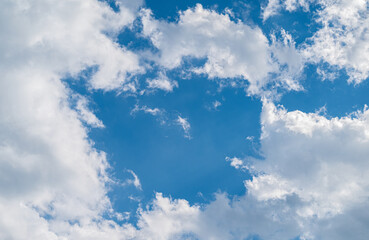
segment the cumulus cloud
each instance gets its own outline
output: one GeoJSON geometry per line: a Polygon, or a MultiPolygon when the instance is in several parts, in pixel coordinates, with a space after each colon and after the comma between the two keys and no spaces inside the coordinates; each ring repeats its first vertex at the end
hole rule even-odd
{"type": "MultiPolygon", "coordinates": [[[[136,55],[112,41],[122,28],[132,23],[137,3],[118,2],[119,11],[115,12],[102,2],[93,0],[49,1],[5,1],[0,2],[0,19],[3,23],[0,28],[0,49],[2,53],[0,57],[0,213],[0,239],[7,239],[182,239],[243,239],[254,235],[264,239],[292,239],[298,237],[309,239],[368,239],[369,235],[366,224],[369,218],[367,213],[369,186],[368,171],[369,113],[367,109],[342,118],[327,118],[316,113],[290,112],[265,100],[261,118],[262,129],[261,149],[265,159],[253,161],[253,178],[244,182],[248,192],[243,196],[233,198],[222,193],[216,194],[215,200],[207,204],[191,206],[186,200],[168,198],[158,193],[148,208],[139,210],[137,227],[129,224],[121,225],[102,216],[107,213],[115,215],[108,198],[106,184],[110,181],[106,171],[109,166],[104,152],[96,150],[88,137],[85,123],[95,127],[102,127],[103,123],[89,110],[87,98],[80,97],[75,107],[70,101],[73,93],[61,79],[69,76],[76,77],[81,71],[92,68],[92,78],[87,80],[92,89],[113,90],[135,90],[129,76],[142,71],[136,55]]],[[[172,23],[154,20],[147,9],[143,14],[144,32],[162,53],[156,60],[162,66],[169,69],[179,66],[184,56],[206,58],[205,65],[193,71],[213,77],[231,78],[240,76],[250,82],[250,92],[256,92],[268,82],[268,73],[280,70],[282,65],[287,65],[288,72],[299,72],[300,64],[294,65],[287,56],[299,57],[294,52],[294,43],[288,33],[283,33],[283,41],[269,44],[260,29],[230,20],[228,15],[205,9],[199,6],[181,13],[178,22],[172,23]]],[[[367,67],[363,59],[366,52],[366,15],[363,10],[367,3],[360,1],[341,1],[335,5],[327,3],[321,13],[323,28],[313,38],[312,55],[305,55],[312,61],[324,61],[347,69],[357,83],[367,75],[367,67]],[[326,52],[316,52],[326,44],[323,40],[334,44],[326,52]],[[348,11],[344,16],[337,18],[338,11],[348,11]],[[338,34],[340,27],[348,31],[338,34]]],[[[186,118],[178,116],[175,120],[189,138],[191,126],[186,118]]],[[[154,115],[160,115],[160,109],[136,106],[133,112],[142,111],[154,115]]],[[[139,178],[131,170],[133,185],[141,189],[139,178]]],[[[243,168],[238,158],[228,159],[234,167],[243,168]]],[[[298,84],[289,80],[283,83],[292,89],[297,89],[298,84]]]]}
{"type": "Polygon", "coordinates": [[[159,193],[151,204],[144,210],[140,210],[140,215],[137,234],[138,239],[211,239],[215,240],[232,239],[244,239],[257,236],[263,239],[290,239],[296,237],[300,234],[298,225],[295,218],[291,215],[289,210],[285,209],[282,202],[277,201],[268,203],[260,202],[249,196],[236,197],[231,199],[225,194],[221,193],[215,194],[215,200],[208,204],[202,206],[198,205],[190,205],[186,200],[180,199],[174,200],[159,193]]]}
{"type": "MultiPolygon", "coordinates": [[[[299,111],[288,112],[282,108],[277,108],[271,103],[265,103],[262,116],[263,134],[261,139],[262,149],[266,160],[258,162],[254,167],[274,178],[280,178],[279,182],[287,181],[288,184],[279,187],[280,191],[285,193],[292,192],[306,202],[306,206],[299,211],[300,215],[308,217],[316,216],[321,218],[342,213],[347,209],[356,204],[365,202],[369,193],[369,187],[365,178],[369,169],[365,156],[367,156],[369,139],[368,130],[368,111],[357,112],[352,116],[328,119],[315,113],[303,113],[299,111]]],[[[270,180],[261,175],[266,180],[258,179],[263,185],[270,180]]]]}
{"type": "MultiPolygon", "coordinates": [[[[243,196],[231,198],[225,194],[218,192],[214,201],[204,205],[190,205],[186,200],[173,200],[158,194],[150,207],[140,213],[138,236],[151,239],[242,239],[256,235],[262,239],[293,239],[297,237],[304,239],[366,239],[369,235],[366,225],[369,216],[366,211],[369,191],[368,176],[369,166],[367,162],[369,138],[369,110],[365,109],[345,117],[329,119],[316,113],[305,113],[298,111],[289,112],[282,107],[265,100],[262,115],[262,128],[261,145],[264,159],[253,161],[253,178],[244,182],[248,192],[243,196]]],[[[236,158],[227,159],[236,166],[241,166],[242,161],[236,158]]]]}
{"type": "MultiPolygon", "coordinates": [[[[135,235],[137,239],[243,239],[257,236],[262,239],[329,239],[367,239],[369,235],[366,225],[369,215],[365,212],[368,206],[369,182],[367,178],[369,167],[365,157],[368,156],[369,132],[369,110],[365,109],[342,118],[327,118],[316,113],[305,113],[298,111],[289,112],[280,106],[275,106],[272,102],[264,101],[261,119],[262,127],[261,146],[264,160],[252,160],[254,177],[244,182],[248,193],[238,197],[230,197],[223,193],[215,193],[215,200],[207,204],[191,205],[185,200],[166,197],[159,193],[150,205],[139,211],[139,218],[135,235]]],[[[242,168],[244,161],[237,158],[226,158],[237,168],[242,168]]]]}
{"type": "MultiPolygon", "coordinates": [[[[189,57],[201,59],[206,59],[205,64],[201,67],[190,69],[194,72],[200,74],[205,74],[210,78],[219,78],[228,79],[222,83],[234,86],[239,84],[233,78],[240,78],[245,81],[242,85],[246,86],[246,79],[249,84],[248,91],[252,94],[259,94],[263,87],[272,82],[276,81],[282,85],[290,89],[297,90],[298,82],[294,81],[284,81],[285,77],[279,78],[276,80],[270,77],[271,73],[280,74],[281,70],[278,56],[281,54],[275,54],[273,59],[272,54],[275,48],[270,46],[268,40],[259,27],[252,27],[240,21],[234,22],[228,13],[221,14],[211,10],[204,9],[199,3],[195,8],[191,8],[185,11],[180,12],[178,21],[174,23],[156,20],[152,15],[151,11],[147,9],[142,11],[143,34],[148,37],[156,48],[160,50],[160,54],[152,57],[154,61],[163,67],[168,69],[172,69],[181,66],[184,57],[189,57]]],[[[295,47],[289,44],[288,48],[295,47]]]]}
{"type": "Polygon", "coordinates": [[[226,157],[226,161],[230,162],[230,165],[236,169],[245,168],[243,160],[240,159],[236,157],[230,158],[231,157],[226,157]]]}
{"type": "Polygon", "coordinates": [[[116,44],[112,39],[124,27],[129,25],[135,18],[134,11],[119,3],[119,11],[115,12],[105,3],[93,0],[79,1],[6,1],[0,2],[0,21],[5,24],[0,25],[0,64],[1,79],[0,84],[0,189],[0,239],[121,239],[130,234],[123,226],[117,226],[102,217],[104,213],[111,211],[110,202],[106,195],[106,185],[109,181],[106,170],[109,166],[104,152],[96,150],[88,137],[84,122],[95,127],[102,127],[103,123],[87,108],[89,102],[81,96],[75,106],[70,102],[74,94],[61,79],[72,76],[77,77],[80,72],[90,68],[94,69],[89,84],[91,88],[108,90],[117,88],[122,89],[128,81],[127,74],[141,71],[137,56],[116,44]]]}

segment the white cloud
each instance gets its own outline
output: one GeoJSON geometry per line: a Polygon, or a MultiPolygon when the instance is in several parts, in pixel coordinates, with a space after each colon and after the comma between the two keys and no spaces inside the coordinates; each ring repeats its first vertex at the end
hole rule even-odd
{"type": "Polygon", "coordinates": [[[261,201],[279,199],[286,199],[286,196],[291,194],[294,192],[288,184],[288,182],[284,180],[272,175],[268,175],[264,174],[257,177],[253,177],[253,179],[245,181],[245,185],[248,191],[251,195],[255,196],[257,200],[261,201]]]}
{"type": "Polygon", "coordinates": [[[298,213],[304,216],[317,216],[321,218],[341,213],[352,206],[366,201],[369,193],[369,186],[365,177],[369,170],[369,166],[364,158],[369,154],[368,150],[369,138],[368,111],[359,112],[352,116],[328,119],[316,113],[303,113],[299,111],[288,112],[282,108],[277,108],[271,103],[264,103],[262,119],[263,132],[261,142],[265,160],[255,163],[255,169],[277,178],[288,182],[290,191],[297,195],[306,202],[306,206],[298,213]]]}
{"type": "Polygon", "coordinates": [[[294,218],[290,214],[289,210],[284,209],[282,202],[266,203],[261,203],[247,196],[240,197],[236,197],[231,200],[226,194],[219,193],[215,195],[216,199],[209,204],[202,206],[195,205],[191,206],[186,200],[180,199],[173,200],[158,193],[151,206],[145,210],[141,210],[138,223],[137,239],[211,239],[215,240],[232,239],[245,239],[251,236],[258,236],[264,239],[290,239],[299,235],[299,227],[294,218]]]}
{"type": "Polygon", "coordinates": [[[76,110],[77,108],[81,120],[85,122],[89,125],[93,127],[99,128],[103,128],[104,126],[104,125],[101,120],[98,119],[88,108],[88,102],[86,98],[82,96],[78,96],[76,107],[76,110]]]}
{"type": "Polygon", "coordinates": [[[166,110],[158,108],[151,108],[145,105],[141,106],[137,104],[136,104],[134,108],[131,111],[131,115],[135,116],[134,115],[139,112],[143,112],[147,114],[149,114],[153,116],[159,121],[161,125],[170,126],[174,126],[172,125],[178,126],[178,125],[183,129],[185,138],[191,139],[191,135],[190,132],[191,126],[187,119],[188,118],[183,118],[179,115],[176,114],[178,113],[169,112],[169,114],[166,110]]]}
{"type": "Polygon", "coordinates": [[[89,0],[84,2],[79,1],[61,2],[34,0],[36,1],[2,1],[1,22],[7,22],[7,26],[2,26],[1,34],[6,37],[1,39],[0,46],[2,53],[1,62],[6,61],[8,66],[16,66],[22,63],[28,64],[29,68],[33,67],[47,71],[53,71],[62,77],[71,75],[75,76],[83,69],[93,66],[97,66],[97,70],[93,76],[90,83],[93,88],[107,90],[123,86],[126,81],[126,73],[140,71],[138,64],[138,57],[133,53],[122,48],[108,37],[114,37],[121,28],[134,20],[134,14],[128,9],[121,6],[120,12],[116,13],[105,4],[101,2],[89,0]]]}
{"type": "Polygon", "coordinates": [[[128,25],[136,18],[131,10],[120,4],[120,11],[115,12],[102,2],[93,0],[49,1],[5,1],[0,2],[0,21],[5,24],[0,25],[0,76],[0,211],[0,239],[120,239],[130,235],[129,227],[117,225],[103,218],[103,214],[112,211],[107,194],[106,184],[110,181],[105,170],[109,167],[104,153],[96,150],[87,134],[88,130],[81,121],[96,127],[102,127],[103,123],[87,108],[88,102],[82,96],[74,109],[70,100],[74,93],[60,80],[70,76],[74,77],[89,67],[97,67],[89,82],[91,88],[108,90],[115,88],[123,88],[128,81],[126,74],[141,71],[137,56],[114,43],[112,39],[123,27],[128,25]]]}
{"type": "MultiPolygon", "coordinates": [[[[368,30],[369,28],[368,1],[362,0],[354,0],[350,1],[344,0],[333,1],[329,0],[296,0],[290,1],[270,0],[267,6],[264,10],[264,20],[273,15],[278,13],[281,9],[285,9],[289,11],[295,11],[297,7],[301,7],[307,11],[312,3],[320,9],[315,12],[317,16],[315,20],[321,27],[305,44],[301,49],[301,55],[307,61],[314,63],[328,63],[335,69],[345,69],[349,77],[349,82],[357,84],[368,78],[369,74],[369,65],[367,60],[367,56],[369,51],[369,37],[368,30]]],[[[328,76],[325,74],[328,78],[334,78],[334,76],[328,76]]]]}
{"type": "Polygon", "coordinates": [[[272,40],[271,49],[273,53],[273,57],[277,60],[280,66],[280,72],[278,77],[280,80],[278,84],[289,90],[302,90],[302,87],[298,81],[298,77],[303,70],[304,66],[305,59],[301,55],[301,51],[295,48],[295,42],[293,39],[292,35],[287,32],[283,29],[281,29],[281,39],[277,39],[275,35],[271,36],[272,40]]]}
{"type": "Polygon", "coordinates": [[[164,73],[159,73],[159,74],[158,78],[147,80],[148,86],[148,88],[156,89],[160,89],[167,92],[172,92],[175,87],[178,87],[178,83],[179,82],[170,80],[164,73]]]}
{"type": "Polygon", "coordinates": [[[348,1],[342,0],[333,2],[320,0],[319,3],[323,9],[319,13],[317,21],[323,27],[317,31],[312,38],[313,44],[306,47],[305,54],[308,59],[313,62],[317,62],[322,61],[346,70],[349,76],[349,82],[358,83],[368,78],[369,74],[369,65],[367,60],[367,56],[369,52],[369,36],[367,32],[369,27],[368,8],[368,2],[364,0],[358,0],[348,1]]]}
{"type": "Polygon", "coordinates": [[[213,105],[213,109],[217,110],[218,108],[219,107],[223,104],[217,100],[215,101],[214,101],[212,105],[213,105]]]}
{"type": "Polygon", "coordinates": [[[230,158],[231,157],[226,157],[226,161],[229,161],[231,166],[235,168],[236,169],[244,168],[244,162],[240,159],[236,157],[230,158]]]}
{"type": "MultiPolygon", "coordinates": [[[[261,144],[264,160],[254,160],[254,178],[244,183],[248,191],[244,196],[231,198],[224,194],[218,193],[214,201],[201,206],[191,205],[185,200],[172,200],[159,194],[153,202],[152,206],[141,212],[139,223],[138,235],[143,239],[220,239],[243,239],[256,235],[263,239],[293,239],[297,237],[304,239],[367,239],[369,235],[366,222],[369,218],[367,213],[369,188],[368,179],[369,166],[367,161],[369,138],[369,110],[358,112],[346,117],[329,119],[316,113],[305,113],[298,111],[289,112],[281,107],[277,107],[272,103],[265,101],[263,107],[261,144]]],[[[228,159],[237,166],[241,166],[237,159],[228,159]]]]}
{"type": "MultiPolygon", "coordinates": [[[[216,200],[202,206],[191,206],[186,200],[172,200],[158,194],[149,208],[139,211],[138,229],[131,225],[120,225],[102,217],[104,213],[114,213],[106,194],[109,180],[105,170],[109,167],[104,153],[95,149],[81,120],[93,126],[102,126],[102,122],[88,110],[86,102],[80,102],[76,109],[72,108],[70,98],[73,92],[60,80],[68,75],[76,76],[87,67],[98,66],[89,83],[94,89],[134,89],[127,75],[141,71],[137,56],[114,43],[111,38],[134,19],[133,11],[121,5],[117,14],[103,3],[91,0],[77,1],[1,1],[0,21],[4,23],[0,27],[0,48],[0,117],[0,239],[9,239],[174,239],[197,237],[201,239],[242,239],[254,234],[266,239],[290,239],[298,236],[319,239],[368,239],[367,220],[369,181],[368,177],[369,111],[365,110],[348,117],[328,119],[316,113],[289,112],[266,101],[263,106],[261,147],[265,160],[253,162],[257,175],[246,183],[248,192],[245,196],[231,198],[223,194],[216,194],[216,200]]],[[[207,57],[207,63],[197,71],[213,77],[244,77],[257,87],[263,86],[266,73],[279,68],[269,62],[271,48],[259,29],[230,21],[228,16],[205,10],[198,6],[182,13],[178,23],[165,23],[146,18],[145,30],[163,54],[158,61],[167,68],[178,66],[184,56],[207,57]],[[169,46],[177,47],[179,51],[170,51],[169,46]],[[177,35],[183,37],[184,42],[178,41],[177,35]],[[196,26],[197,32],[188,32],[196,26]]],[[[332,53],[338,49],[338,58],[331,60],[323,52],[321,58],[333,64],[354,69],[352,73],[367,74],[366,64],[358,62],[366,51],[353,51],[352,47],[365,46],[366,16],[361,15],[361,1],[347,2],[347,13],[336,24],[355,26],[350,33],[363,38],[353,43],[347,40],[350,36],[338,36],[333,42],[347,42],[347,47],[335,46],[332,53]]],[[[336,18],[335,11],[345,10],[341,1],[337,6],[327,5],[321,16],[336,18]]],[[[182,127],[188,137],[191,127],[186,118],[178,117],[175,122],[182,127]]],[[[314,37],[316,50],[320,45],[319,36],[327,36],[322,32],[314,37]]],[[[132,172],[134,186],[141,186],[138,177],[132,172]]],[[[284,52],[274,51],[283,64],[284,52]]],[[[159,114],[159,110],[144,108],[150,114],[159,114]]],[[[285,45],[294,47],[287,34],[285,45]]],[[[132,9],[138,8],[134,3],[132,9]]]]}
{"type": "Polygon", "coordinates": [[[188,122],[187,118],[183,118],[180,116],[178,116],[176,120],[176,123],[179,124],[182,128],[185,134],[185,137],[191,139],[190,131],[191,127],[190,123],[188,122]]]}
{"type": "MultiPolygon", "coordinates": [[[[240,78],[248,81],[249,85],[248,90],[250,94],[259,94],[263,87],[274,81],[270,76],[271,73],[275,73],[280,74],[281,68],[278,62],[279,58],[272,58],[272,53],[276,46],[272,47],[271,46],[259,27],[252,27],[239,21],[237,22],[232,21],[228,13],[220,14],[212,10],[204,9],[199,3],[195,8],[191,8],[185,11],[180,12],[179,19],[176,23],[171,23],[154,19],[150,10],[147,9],[142,11],[143,34],[150,38],[155,47],[160,50],[160,54],[152,57],[159,65],[168,69],[172,69],[181,66],[183,57],[205,58],[206,62],[202,67],[191,69],[194,72],[199,74],[204,73],[210,78],[223,78],[223,84],[227,84],[231,86],[240,85],[232,78],[240,78]]],[[[291,89],[296,90],[297,83],[281,77],[276,80],[279,84],[291,89]]],[[[244,82],[241,86],[246,86],[246,82],[244,82]]],[[[289,47],[295,48],[291,44],[289,47]]]]}
{"type": "Polygon", "coordinates": [[[216,100],[210,103],[211,104],[206,104],[205,107],[208,111],[216,111],[220,110],[218,108],[223,104],[220,101],[216,100]]]}
{"type": "Polygon", "coordinates": [[[131,115],[133,115],[137,113],[138,112],[143,111],[145,113],[150,114],[154,116],[162,115],[164,112],[164,110],[157,108],[151,108],[145,105],[143,106],[139,106],[137,103],[134,108],[131,111],[131,115]]]}
{"type": "Polygon", "coordinates": [[[199,207],[195,206],[190,206],[186,200],[178,199],[180,200],[173,200],[163,197],[161,193],[157,193],[151,209],[143,210],[140,211],[140,217],[137,225],[139,229],[137,233],[137,239],[164,239],[180,239],[184,234],[192,232],[197,226],[195,221],[200,211],[199,207]]]}
{"type": "MultiPolygon", "coordinates": [[[[366,158],[369,152],[369,110],[365,109],[345,117],[328,119],[316,113],[305,113],[298,111],[289,112],[281,107],[277,107],[272,103],[265,101],[262,114],[262,131],[261,144],[264,160],[254,160],[253,179],[245,182],[247,192],[244,196],[231,198],[223,194],[217,194],[215,200],[202,206],[190,206],[186,200],[172,200],[159,194],[151,207],[141,213],[138,235],[145,239],[187,239],[244,239],[256,234],[263,239],[293,239],[299,236],[302,239],[368,239],[369,233],[366,224],[369,217],[366,210],[368,206],[369,182],[368,176],[369,166],[366,158]]],[[[227,159],[236,166],[241,166],[241,160],[227,159]]]]}
{"type": "Polygon", "coordinates": [[[124,184],[122,185],[131,185],[135,186],[138,190],[142,190],[142,186],[140,181],[138,177],[133,171],[128,169],[127,172],[129,172],[133,177],[133,179],[128,179],[122,183],[124,184]]]}
{"type": "Polygon", "coordinates": [[[206,105],[205,108],[209,111],[216,111],[220,110],[218,108],[223,105],[222,104],[220,101],[216,100],[212,102],[211,103],[206,105]]]}
{"type": "Polygon", "coordinates": [[[316,0],[269,0],[267,6],[263,9],[263,13],[262,13],[264,21],[273,16],[279,14],[282,9],[284,9],[290,12],[294,11],[298,8],[302,8],[305,11],[309,11],[309,5],[316,0]]]}

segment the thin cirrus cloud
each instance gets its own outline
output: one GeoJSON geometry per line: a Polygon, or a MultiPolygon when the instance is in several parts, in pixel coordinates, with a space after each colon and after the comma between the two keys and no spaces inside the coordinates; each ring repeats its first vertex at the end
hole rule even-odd
{"type": "Polygon", "coordinates": [[[130,113],[133,116],[140,112],[154,116],[160,123],[162,125],[170,126],[173,125],[178,126],[183,130],[185,139],[186,138],[191,139],[191,135],[190,132],[191,126],[188,120],[188,118],[184,118],[179,115],[176,114],[178,113],[169,113],[165,110],[160,108],[154,107],[156,108],[151,108],[145,105],[142,105],[136,104],[130,113]]]}
{"type": "MultiPolygon", "coordinates": [[[[138,16],[143,25],[142,35],[148,38],[161,53],[149,56],[153,63],[161,67],[157,77],[147,81],[148,88],[171,92],[180,85],[160,73],[181,67],[184,56],[205,59],[205,64],[189,71],[232,83],[232,79],[239,77],[248,82],[248,94],[265,95],[271,82],[288,90],[301,90],[302,86],[298,79],[306,62],[318,64],[322,61],[334,67],[346,69],[350,82],[359,83],[368,77],[367,50],[367,1],[316,1],[322,8],[316,20],[322,27],[313,35],[311,43],[296,48],[291,34],[281,29],[281,39],[272,36],[270,41],[258,26],[252,27],[241,21],[234,21],[229,14],[206,9],[199,5],[182,12],[176,22],[157,21],[149,9],[139,9],[142,2],[116,1],[116,12],[107,3],[95,0],[47,1],[5,1],[0,2],[0,20],[4,23],[0,27],[0,49],[2,53],[0,57],[0,234],[0,239],[153,239],[157,240],[192,238],[205,239],[243,239],[255,236],[266,239],[368,239],[369,234],[366,226],[369,188],[368,170],[369,114],[367,109],[339,118],[328,118],[317,113],[306,113],[299,111],[289,111],[267,99],[262,100],[260,146],[264,160],[242,160],[236,157],[227,159],[235,169],[249,170],[253,177],[245,182],[246,193],[235,198],[219,191],[211,202],[201,204],[190,204],[187,200],[169,198],[158,192],[147,208],[138,208],[137,223],[119,222],[111,216],[120,216],[112,207],[108,194],[110,180],[108,159],[105,152],[97,150],[88,134],[88,126],[101,128],[105,125],[88,107],[88,98],[76,95],[62,79],[69,76],[78,77],[81,72],[92,67],[97,69],[87,81],[91,91],[135,91],[138,87],[132,77],[145,73],[146,69],[140,65],[141,58],[148,58],[117,44],[115,39],[123,29],[131,27],[138,16]],[[70,101],[77,97],[76,104],[70,101]]],[[[291,12],[301,7],[308,12],[310,1],[270,1],[264,12],[264,22],[284,7],[291,12]]],[[[177,115],[172,122],[182,128],[187,138],[191,138],[189,119],[177,115]]],[[[136,105],[131,113],[144,112],[156,117],[162,115],[165,110],[136,105]]],[[[128,170],[133,178],[125,182],[139,189],[144,188],[134,170],[128,170]]]]}
{"type": "Polygon", "coordinates": [[[176,121],[177,124],[180,125],[184,132],[184,136],[189,139],[191,139],[190,131],[191,127],[191,126],[187,118],[184,118],[178,115],[176,121]]]}

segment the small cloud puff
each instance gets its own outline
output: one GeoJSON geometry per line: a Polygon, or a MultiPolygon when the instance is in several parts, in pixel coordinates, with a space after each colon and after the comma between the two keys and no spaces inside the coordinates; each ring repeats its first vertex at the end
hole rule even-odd
{"type": "Polygon", "coordinates": [[[168,92],[172,92],[175,87],[178,87],[178,83],[179,82],[170,80],[165,74],[161,72],[157,78],[151,80],[147,80],[148,86],[148,88],[155,89],[159,89],[168,92]]]}
{"type": "Polygon", "coordinates": [[[230,165],[236,169],[244,168],[244,164],[242,160],[236,157],[230,158],[231,157],[226,157],[226,161],[230,162],[230,165]]]}

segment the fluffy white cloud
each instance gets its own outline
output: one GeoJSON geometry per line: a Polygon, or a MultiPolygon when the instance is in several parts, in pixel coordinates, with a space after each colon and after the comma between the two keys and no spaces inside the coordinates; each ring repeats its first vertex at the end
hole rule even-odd
{"type": "Polygon", "coordinates": [[[231,157],[226,157],[226,161],[230,162],[230,165],[236,169],[240,169],[241,167],[241,169],[245,168],[244,163],[242,160],[236,157],[230,158],[231,157]]]}
{"type": "Polygon", "coordinates": [[[96,117],[91,110],[88,109],[88,101],[85,97],[78,95],[77,94],[77,98],[76,109],[78,112],[81,120],[85,122],[89,125],[93,127],[99,128],[103,128],[104,126],[104,125],[101,120],[96,117]]]}
{"type": "MultiPolygon", "coordinates": [[[[366,201],[369,193],[368,179],[364,177],[368,175],[369,167],[367,162],[369,138],[369,111],[358,112],[351,116],[328,119],[315,113],[306,114],[299,111],[288,112],[282,108],[277,108],[271,103],[265,103],[262,118],[263,134],[261,139],[262,149],[266,160],[255,164],[256,170],[272,175],[268,177],[262,175],[256,179],[255,186],[269,184],[279,188],[281,192],[297,194],[307,205],[298,212],[303,216],[315,216],[322,218],[341,213],[352,206],[366,201]],[[269,181],[272,178],[280,179],[279,184],[284,181],[288,183],[278,187],[274,185],[275,181],[269,181]]],[[[264,192],[257,192],[256,197],[264,192]]]]}
{"type": "Polygon", "coordinates": [[[104,153],[96,150],[87,135],[87,130],[82,121],[96,127],[102,127],[103,123],[87,108],[87,99],[78,96],[75,109],[73,103],[75,94],[65,86],[61,79],[70,76],[77,76],[81,71],[93,66],[95,70],[89,83],[92,88],[103,89],[124,88],[127,81],[126,74],[140,71],[137,56],[116,44],[112,39],[123,27],[131,23],[135,18],[133,10],[119,3],[119,11],[115,12],[105,3],[93,0],[45,1],[12,1],[5,0],[0,3],[0,33],[0,76],[0,208],[0,239],[115,239],[121,239],[123,235],[109,235],[113,230],[117,233],[126,227],[115,226],[102,218],[102,214],[111,211],[110,202],[106,195],[106,185],[109,180],[105,170],[109,167],[104,153]]]}
{"type": "Polygon", "coordinates": [[[317,15],[315,20],[321,27],[314,35],[301,49],[301,54],[305,60],[314,63],[324,62],[329,64],[335,69],[345,69],[349,77],[349,82],[358,83],[368,78],[369,74],[369,64],[367,58],[369,51],[369,37],[368,30],[369,28],[368,1],[364,0],[340,0],[336,1],[326,0],[296,0],[290,1],[270,0],[267,6],[264,10],[264,20],[273,15],[278,13],[281,9],[285,9],[289,11],[293,11],[300,7],[308,11],[312,3],[320,9],[316,11],[317,15]]]}
{"type": "Polygon", "coordinates": [[[313,43],[312,46],[308,46],[305,51],[306,56],[310,61],[317,62],[322,61],[346,70],[349,76],[349,82],[358,83],[368,78],[369,74],[369,63],[367,57],[369,50],[369,36],[368,31],[369,27],[368,2],[364,0],[355,0],[351,1],[342,0],[338,1],[319,1],[319,4],[324,8],[319,12],[318,23],[322,25],[322,28],[316,32],[312,39],[313,43]]]}
{"type": "MultiPolygon", "coordinates": [[[[101,128],[103,124],[88,108],[87,100],[81,97],[74,108],[71,103],[72,92],[60,79],[70,76],[77,76],[81,71],[91,67],[95,69],[89,82],[92,89],[107,89],[134,90],[135,86],[126,76],[141,71],[137,56],[111,41],[120,29],[133,21],[137,3],[119,2],[120,11],[114,12],[105,3],[93,0],[45,1],[5,1],[0,2],[0,21],[4,23],[0,28],[0,50],[0,117],[0,239],[162,239],[242,239],[254,234],[264,239],[290,239],[297,236],[321,239],[368,239],[369,234],[366,227],[369,185],[368,173],[369,113],[366,109],[349,117],[328,119],[316,113],[289,112],[266,101],[263,108],[261,145],[265,160],[253,162],[254,179],[245,182],[248,194],[230,199],[226,194],[217,194],[213,203],[191,206],[186,200],[172,200],[158,194],[150,207],[139,212],[137,228],[131,225],[121,225],[102,217],[104,213],[115,215],[106,194],[106,185],[109,181],[105,170],[109,167],[104,153],[96,150],[87,135],[88,128],[82,123],[101,128]]],[[[231,21],[227,14],[219,14],[198,6],[181,13],[178,23],[169,23],[153,20],[149,14],[143,15],[144,31],[162,52],[157,62],[168,69],[179,66],[184,56],[207,58],[205,65],[194,71],[206,73],[211,77],[244,77],[256,89],[266,84],[268,73],[279,70],[280,65],[287,65],[288,71],[299,72],[300,64],[293,65],[287,56],[295,56],[294,44],[288,34],[284,33],[284,41],[269,44],[259,29],[231,21]]],[[[359,29],[366,16],[362,16],[360,1],[357,5],[347,2],[350,12],[343,19],[359,29]]],[[[175,121],[189,137],[190,123],[178,115],[175,121]]],[[[355,71],[366,72],[365,64],[347,63],[344,57],[340,66],[352,65],[355,71]]],[[[160,116],[160,110],[137,106],[137,110],[160,116]]],[[[330,5],[322,13],[333,14],[335,8],[330,5]]],[[[132,185],[140,186],[137,176],[133,173],[132,185]]],[[[296,82],[283,82],[291,88],[297,89],[296,82]]],[[[319,33],[314,38],[314,47],[319,46],[319,33]]],[[[230,162],[242,168],[239,161],[230,162]]],[[[357,30],[365,38],[365,31],[357,30]]]]}
{"type": "Polygon", "coordinates": [[[290,211],[283,206],[283,202],[271,202],[269,203],[259,202],[248,196],[238,197],[231,199],[225,194],[220,193],[215,195],[216,199],[209,204],[201,206],[197,205],[191,206],[186,200],[180,199],[174,200],[162,196],[162,194],[158,194],[150,207],[145,210],[141,210],[138,224],[137,239],[163,240],[170,239],[210,239],[214,240],[233,239],[246,239],[251,236],[258,236],[264,239],[291,239],[298,236],[300,232],[299,226],[290,211]]]}
{"type": "Polygon", "coordinates": [[[154,201],[150,208],[140,211],[140,218],[137,225],[138,225],[137,239],[159,240],[163,239],[181,239],[184,235],[193,233],[193,229],[197,228],[196,224],[197,224],[196,220],[200,212],[199,206],[190,206],[186,200],[178,199],[180,200],[173,200],[164,197],[158,192],[154,201]]]}
{"type": "MultiPolygon", "coordinates": [[[[248,90],[250,94],[257,94],[269,83],[275,81],[270,76],[271,72],[279,74],[282,70],[279,62],[281,54],[272,54],[276,47],[290,48],[292,53],[295,45],[277,45],[271,46],[259,27],[252,27],[240,21],[232,21],[228,13],[220,14],[212,10],[205,9],[199,4],[195,7],[180,13],[179,20],[175,23],[171,23],[154,19],[150,10],[142,10],[143,34],[150,38],[155,47],[160,50],[160,54],[152,57],[154,61],[166,68],[170,69],[175,68],[180,66],[184,57],[190,57],[202,59],[206,58],[206,63],[201,67],[192,69],[192,71],[199,74],[203,73],[208,75],[211,78],[224,78],[229,80],[223,82],[229,85],[238,85],[232,78],[240,78],[248,81],[249,85],[248,90]]],[[[285,76],[275,80],[280,84],[289,89],[297,90],[299,85],[296,79],[285,81],[285,76]]],[[[292,72],[289,74],[298,74],[298,72],[292,72]]],[[[287,62],[282,62],[281,65],[287,64],[287,62]]],[[[285,55],[290,51],[284,51],[285,55]]]]}
{"type": "MultiPolygon", "coordinates": [[[[302,239],[367,239],[369,235],[366,225],[369,216],[367,212],[369,189],[369,165],[367,159],[369,146],[369,110],[365,109],[345,117],[329,119],[316,113],[305,113],[298,111],[289,112],[282,107],[277,107],[272,103],[265,101],[263,106],[261,143],[264,159],[253,161],[252,173],[256,175],[250,180],[244,182],[248,192],[243,196],[231,198],[224,194],[216,194],[216,199],[208,204],[191,206],[184,200],[171,200],[158,194],[151,207],[141,212],[138,233],[143,239],[244,239],[251,236],[258,236],[262,239],[293,239],[299,236],[302,239]]],[[[236,158],[227,159],[236,166],[242,166],[242,161],[236,158]]]]}

